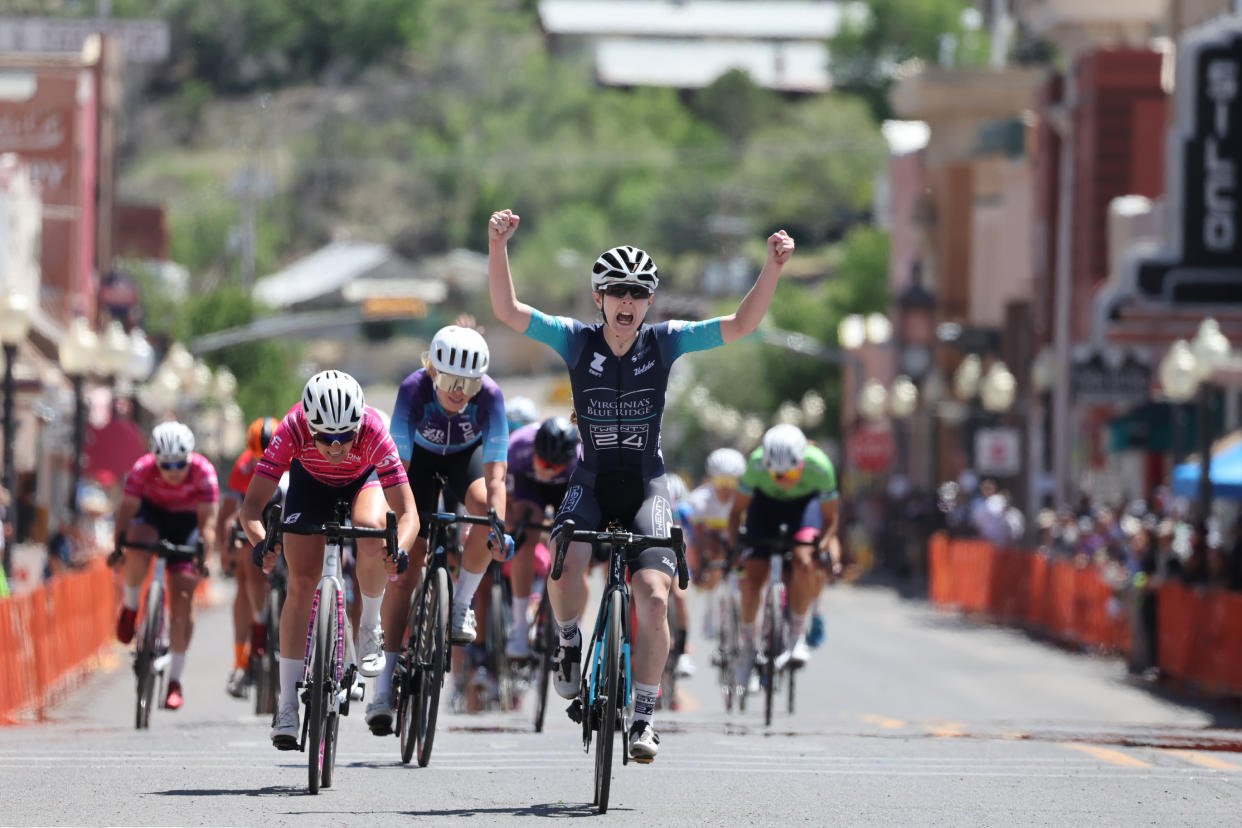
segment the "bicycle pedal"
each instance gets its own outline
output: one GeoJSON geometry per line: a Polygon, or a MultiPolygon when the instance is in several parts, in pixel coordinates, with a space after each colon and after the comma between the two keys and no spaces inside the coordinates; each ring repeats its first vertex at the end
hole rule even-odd
{"type": "Polygon", "coordinates": [[[576,723],[580,725],[583,721],[582,705],[580,699],[575,699],[568,707],[566,711],[569,718],[576,723]]]}

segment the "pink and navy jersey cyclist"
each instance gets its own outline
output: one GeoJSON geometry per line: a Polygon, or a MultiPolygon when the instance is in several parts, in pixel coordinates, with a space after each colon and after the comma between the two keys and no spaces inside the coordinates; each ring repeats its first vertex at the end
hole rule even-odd
{"type": "MultiPolygon", "coordinates": [[[[389,509],[396,514],[399,550],[390,557],[381,539],[367,538],[356,540],[356,575],[362,599],[358,636],[359,673],[370,678],[385,670],[380,612],[388,579],[396,576],[418,529],[417,514],[405,471],[379,414],[366,405],[362,388],[350,374],[329,369],[311,377],[304,388],[301,403],[291,409],[273,435],[249,485],[241,510],[242,524],[265,571],[276,565],[275,549],[270,548],[262,515],[286,469],[289,473],[283,521],[317,524],[332,520],[337,502],[348,502],[354,526],[382,529],[389,509]]],[[[321,536],[285,534],[280,542],[288,568],[287,596],[280,624],[280,694],[271,734],[273,745],[282,750],[297,749],[300,731],[297,686],[303,671],[302,653],[314,594],[323,566],[326,540],[321,536]]]]}
{"type": "MultiPolygon", "coordinates": [[[[216,519],[219,490],[216,471],[207,459],[193,451],[195,442],[191,429],[179,422],[162,422],[152,430],[151,452],[138,459],[126,478],[123,497],[115,515],[115,534],[118,550],[124,540],[136,543],[152,543],[162,539],[180,545],[191,545],[201,539],[205,553],[214,552],[216,519]]],[[[181,675],[193,628],[193,611],[191,598],[199,577],[192,561],[172,561],[167,568],[170,615],[170,640],[171,662],[165,707],[176,710],[182,703],[181,675]]],[[[133,638],[142,582],[150,567],[151,553],[127,545],[122,554],[124,587],[123,604],[116,631],[118,639],[126,644],[133,638]]]]}

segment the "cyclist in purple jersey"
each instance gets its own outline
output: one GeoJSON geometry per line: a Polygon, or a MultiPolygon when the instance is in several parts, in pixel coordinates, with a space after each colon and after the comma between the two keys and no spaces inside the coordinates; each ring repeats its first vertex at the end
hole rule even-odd
{"type": "MultiPolygon", "coordinates": [[[[583,460],[574,473],[556,521],[573,518],[579,528],[598,528],[614,517],[644,535],[668,536],[671,517],[659,439],[669,368],[680,354],[719,346],[754,332],[768,309],[782,269],[794,251],[794,241],[782,229],[767,238],[767,261],[757,280],[734,314],[701,322],[672,321],[649,326],[643,323],[659,281],[657,268],[648,253],[628,245],[605,251],[594,264],[591,280],[592,297],[604,320],[590,326],[569,318],[548,316],[516,299],[506,247],[521,219],[510,210],[501,210],[489,218],[489,286],[495,316],[515,330],[554,348],[566,362],[583,442],[583,460]]],[[[659,748],[651,717],[670,643],[666,612],[675,566],[670,548],[652,548],[629,562],[637,620],[633,653],[634,722],[627,740],[631,756],[640,762],[652,762],[659,748]]],[[[548,587],[560,634],[554,685],[561,696],[572,699],[578,691],[582,640],[577,624],[586,596],[587,545],[577,544],[566,557],[562,578],[548,587]]]]}
{"type": "Polygon", "coordinates": [[[511,565],[512,609],[513,624],[505,652],[512,659],[524,659],[530,656],[529,627],[526,611],[535,575],[535,555],[541,531],[527,531],[523,522],[542,523],[548,506],[558,507],[564,497],[570,479],[578,464],[580,446],[578,429],[565,417],[555,417],[521,427],[510,434],[508,486],[510,498],[509,526],[518,548],[511,565]]]}
{"type": "MultiPolygon", "coordinates": [[[[433,337],[422,368],[409,375],[400,386],[392,417],[392,432],[401,460],[406,464],[418,509],[424,515],[436,511],[442,487],[437,475],[446,479],[450,493],[470,514],[483,515],[492,507],[503,521],[506,505],[506,473],[509,435],[502,392],[486,373],[491,359],[486,341],[472,328],[450,325],[439,330],[433,337]]],[[[367,707],[366,720],[375,736],[390,734],[395,712],[392,702],[391,681],[413,591],[417,588],[427,544],[425,525],[411,553],[416,564],[389,586],[382,611],[387,651],[386,667],[377,680],[374,696],[367,707]]],[[[468,533],[451,612],[451,637],[453,644],[469,644],[476,638],[476,623],[472,607],[474,597],[492,556],[504,561],[511,548],[507,539],[494,539],[482,530],[468,533]]]]}

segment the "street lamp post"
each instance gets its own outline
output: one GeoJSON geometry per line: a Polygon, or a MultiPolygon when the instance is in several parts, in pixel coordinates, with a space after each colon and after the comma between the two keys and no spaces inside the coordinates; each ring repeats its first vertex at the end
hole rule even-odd
{"type": "Polygon", "coordinates": [[[154,350],[148,341],[145,332],[140,328],[133,328],[129,334],[129,353],[124,374],[130,384],[132,393],[131,404],[131,415],[136,423],[139,418],[139,386],[150,378],[155,366],[155,355],[154,350]]]}
{"type": "MultiPolygon", "coordinates": [[[[16,484],[14,452],[15,440],[14,405],[15,390],[14,369],[18,344],[26,338],[30,327],[30,300],[25,294],[7,291],[0,299],[0,341],[3,347],[4,364],[3,381],[3,456],[3,486],[9,493],[12,503],[16,503],[16,484]]],[[[10,572],[11,556],[11,544],[5,543],[3,561],[4,573],[10,572]]]]}
{"type": "Polygon", "coordinates": [[[71,517],[75,519],[79,512],[77,493],[82,474],[85,421],[83,391],[85,378],[95,364],[98,348],[98,338],[83,317],[75,317],[60,345],[59,356],[61,367],[72,382],[74,404],[72,473],[69,498],[69,509],[71,517]]]}

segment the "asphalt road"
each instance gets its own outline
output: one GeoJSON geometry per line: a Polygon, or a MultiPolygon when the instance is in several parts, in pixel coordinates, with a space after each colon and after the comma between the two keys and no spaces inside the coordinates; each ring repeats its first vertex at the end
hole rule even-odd
{"type": "Polygon", "coordinates": [[[349,825],[390,821],[516,823],[575,818],[648,826],[733,824],[892,825],[1238,825],[1242,814],[1242,732],[1229,712],[1160,696],[1128,682],[1120,662],[1057,650],[1010,631],[975,625],[879,588],[838,587],[828,594],[828,637],[800,678],[797,714],[778,713],[769,729],[756,710],[726,715],[703,650],[698,675],[682,683],[681,710],[657,715],[662,752],[651,766],[616,763],[609,814],[598,817],[590,805],[593,767],[574,726],[554,704],[545,733],[532,733],[530,712],[456,714],[443,707],[432,763],[425,769],[400,764],[397,739],[371,737],[357,711],[343,722],[336,784],[316,797],[306,794],[304,755],[276,752],[267,741],[268,724],[222,690],[232,655],[225,609],[201,613],[185,676],[186,705],[179,711],[155,710],[149,732],[132,729],[134,689],[127,650],[117,645],[103,670],[69,696],[46,722],[0,729],[0,825],[349,825]]]}

